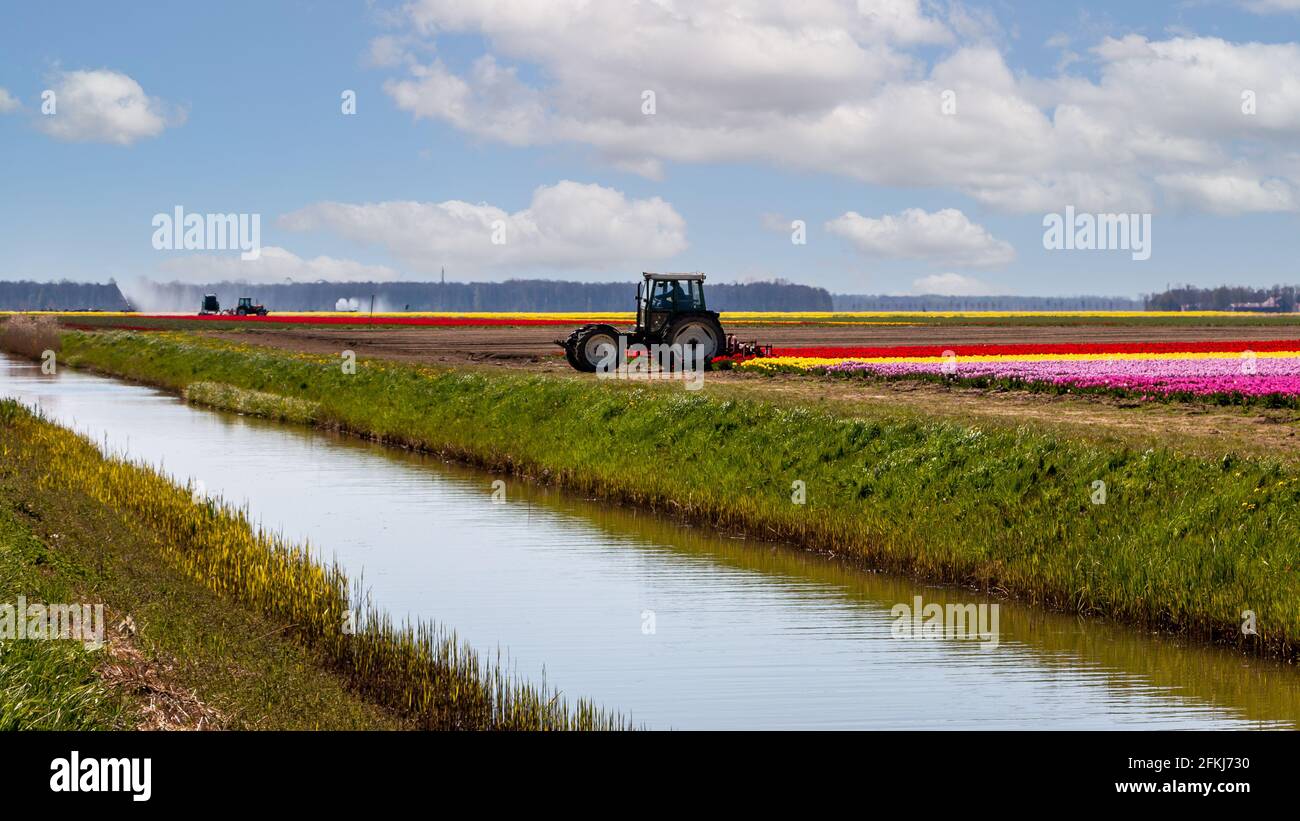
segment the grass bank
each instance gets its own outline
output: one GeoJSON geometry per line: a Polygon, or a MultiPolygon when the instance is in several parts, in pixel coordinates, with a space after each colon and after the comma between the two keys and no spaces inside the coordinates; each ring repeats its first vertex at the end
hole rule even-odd
{"type": "Polygon", "coordinates": [[[151,469],[104,456],[85,439],[37,417],[10,400],[0,408],[0,600],[104,603],[109,621],[125,624],[112,650],[87,651],[74,642],[13,639],[0,644],[4,689],[0,691],[0,726],[58,728],[142,726],[158,710],[197,714],[206,726],[269,728],[598,729],[623,728],[626,722],[587,703],[568,704],[556,694],[518,680],[435,624],[395,625],[361,596],[337,568],[320,565],[303,550],[253,526],[243,513],[216,501],[200,500],[151,469]]]}
{"type": "MultiPolygon", "coordinates": [[[[36,729],[49,730],[118,729],[131,721],[131,709],[127,697],[101,679],[97,669],[101,657],[76,641],[0,641],[0,730],[36,729]]],[[[26,527],[14,510],[0,506],[0,606],[16,606],[20,594],[29,602],[67,603],[79,600],[78,582],[85,578],[84,569],[64,555],[54,553],[26,527]]]]}
{"type": "Polygon", "coordinates": [[[670,387],[436,369],[365,360],[349,375],[334,358],[294,355],[184,335],[73,333],[63,337],[63,361],[183,391],[194,382],[214,382],[312,404],[318,424],[563,485],[593,496],[647,506],[711,525],[857,557],[873,567],[1009,594],[1050,607],[1133,622],[1241,646],[1245,650],[1293,656],[1300,640],[1300,472],[1279,462],[1234,457],[1206,460],[1162,450],[1141,451],[1063,438],[1032,429],[988,428],[886,413],[867,418],[748,400],[720,400],[670,387]],[[1258,635],[1244,637],[1239,626],[1247,609],[1256,615],[1258,635]],[[807,490],[803,505],[795,503],[796,482],[807,490]],[[1105,503],[1099,503],[1097,482],[1105,482],[1105,503]]]}

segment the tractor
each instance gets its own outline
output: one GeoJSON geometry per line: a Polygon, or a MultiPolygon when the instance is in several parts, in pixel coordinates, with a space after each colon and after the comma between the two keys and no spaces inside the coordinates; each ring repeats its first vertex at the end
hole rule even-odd
{"type": "Polygon", "coordinates": [[[232,313],[239,316],[253,315],[264,316],[268,314],[267,308],[261,304],[253,304],[250,297],[240,297],[237,306],[232,313]]]}
{"type": "Polygon", "coordinates": [[[216,315],[221,313],[220,305],[216,294],[205,294],[203,300],[199,315],[216,315]]]}
{"type": "Polygon", "coordinates": [[[644,281],[637,286],[636,300],[637,312],[635,329],[622,331],[609,324],[588,324],[574,330],[565,338],[555,342],[564,349],[566,358],[572,367],[583,372],[595,372],[602,361],[612,361],[612,357],[634,345],[665,345],[680,346],[684,356],[699,357],[707,369],[716,357],[742,353],[755,356],[771,355],[771,347],[737,343],[734,337],[725,334],[717,312],[708,310],[704,300],[704,273],[643,273],[644,281]]]}

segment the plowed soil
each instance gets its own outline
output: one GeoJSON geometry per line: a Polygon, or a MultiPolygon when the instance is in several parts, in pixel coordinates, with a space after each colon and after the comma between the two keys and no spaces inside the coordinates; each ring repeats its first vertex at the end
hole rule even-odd
{"type": "MultiPolygon", "coordinates": [[[[554,341],[568,334],[567,327],[478,327],[342,328],[299,326],[250,326],[247,330],[210,332],[216,336],[302,351],[329,352],[350,349],[361,355],[434,363],[493,362],[531,368],[568,369],[554,341]]],[[[953,345],[983,343],[1044,343],[1286,339],[1300,339],[1300,325],[1273,327],[1139,327],[1127,326],[1075,327],[1055,326],[1008,327],[987,326],[955,327],[893,326],[824,327],[814,326],[728,326],[727,331],[746,341],[754,340],[780,347],[872,345],[953,345]]]]}

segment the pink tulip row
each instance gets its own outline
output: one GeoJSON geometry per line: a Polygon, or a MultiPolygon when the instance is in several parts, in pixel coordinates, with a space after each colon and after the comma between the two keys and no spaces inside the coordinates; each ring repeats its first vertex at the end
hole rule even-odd
{"type": "Polygon", "coordinates": [[[986,379],[998,381],[1046,384],[1069,388],[1113,390],[1160,396],[1184,395],[1261,397],[1266,396],[1300,397],[1300,357],[1245,359],[1233,354],[1230,358],[1062,360],[1030,361],[963,362],[958,357],[954,363],[880,363],[842,362],[825,367],[827,373],[870,373],[887,377],[903,377],[947,374],[960,379],[986,379]]]}

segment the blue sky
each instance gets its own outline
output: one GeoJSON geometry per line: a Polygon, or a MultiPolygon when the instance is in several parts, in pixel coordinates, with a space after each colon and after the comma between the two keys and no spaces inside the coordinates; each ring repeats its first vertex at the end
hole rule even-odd
{"type": "Polygon", "coordinates": [[[78,280],[397,277],[501,280],[516,275],[617,281],[644,269],[703,270],[722,280],[777,277],[854,293],[968,292],[1137,295],[1173,282],[1267,284],[1300,280],[1300,12],[1285,0],[1161,3],[936,3],[816,0],[798,16],[757,0],[737,16],[708,1],[686,19],[612,1],[594,15],[566,2],[423,2],[412,4],[232,2],[211,10],[157,3],[45,3],[6,7],[0,16],[0,221],[1,277],[78,280]],[[229,252],[155,250],[151,219],[179,205],[188,212],[261,214],[264,257],[254,265],[229,252]],[[1125,250],[1050,251],[1043,248],[1043,217],[1070,204],[1086,211],[1152,213],[1151,258],[1135,262],[1125,250]],[[1235,120],[1238,88],[1257,93],[1260,112],[1235,120]],[[956,115],[931,121],[945,86],[956,87],[956,115]],[[44,89],[58,90],[65,104],[52,116],[40,112],[44,89]],[[657,90],[655,114],[638,111],[645,89],[657,90]],[[344,89],[357,92],[356,115],[339,110],[344,89]],[[807,244],[792,244],[788,224],[806,223],[807,244]],[[504,244],[488,239],[497,218],[505,225],[504,244]]]}

